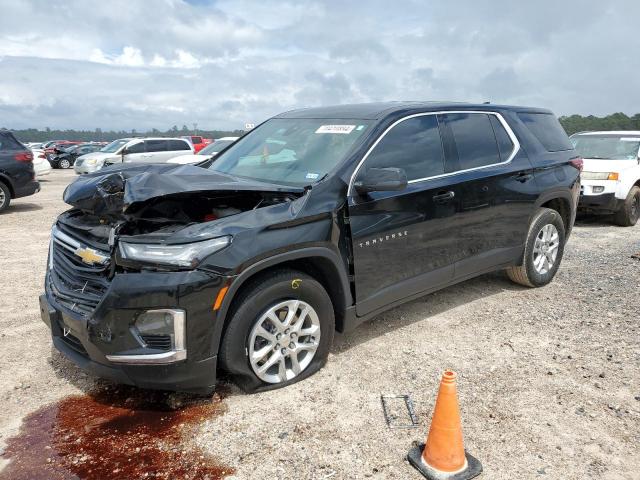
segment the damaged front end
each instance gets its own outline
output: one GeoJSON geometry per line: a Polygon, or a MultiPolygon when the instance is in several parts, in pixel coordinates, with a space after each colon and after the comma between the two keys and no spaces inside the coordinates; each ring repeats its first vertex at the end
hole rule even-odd
{"type": "Polygon", "coordinates": [[[217,346],[212,337],[212,305],[219,292],[233,277],[232,269],[223,262],[204,262],[207,258],[231,246],[237,235],[242,249],[250,255],[252,232],[295,218],[305,202],[306,189],[248,181],[215,173],[193,166],[153,165],[106,171],[82,177],[68,187],[63,197],[73,208],[60,215],[52,230],[45,298],[41,300],[43,315],[51,326],[55,345],[77,363],[92,363],[99,375],[114,377],[120,382],[156,387],[164,382],[188,390],[194,385],[207,385],[215,381],[215,357],[217,346]],[[144,365],[172,365],[171,375],[165,371],[161,380],[155,374],[139,370],[144,365]],[[120,368],[108,375],[103,369],[114,364],[120,368]]]}

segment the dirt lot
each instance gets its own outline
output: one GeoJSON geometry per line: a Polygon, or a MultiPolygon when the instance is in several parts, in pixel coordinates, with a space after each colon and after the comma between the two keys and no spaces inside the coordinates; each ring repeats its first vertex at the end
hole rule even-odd
{"type": "MultiPolygon", "coordinates": [[[[249,396],[232,387],[219,408],[200,415],[184,435],[162,440],[164,448],[177,453],[195,451],[202,462],[213,460],[236,470],[233,478],[389,478],[422,478],[403,460],[413,441],[424,441],[440,374],[447,367],[457,371],[466,448],[482,461],[487,479],[640,479],[640,350],[639,321],[640,261],[629,256],[640,251],[640,226],[628,228],[615,227],[599,219],[585,219],[576,226],[558,276],[550,286],[535,290],[516,287],[500,273],[480,277],[387,312],[348,335],[337,336],[327,367],[311,379],[282,390],[249,396]],[[413,430],[388,430],[384,420],[379,399],[381,393],[410,393],[422,426],[413,430]]],[[[65,186],[74,176],[72,172],[52,171],[38,195],[18,200],[0,219],[0,415],[0,466],[6,464],[10,445],[26,417],[29,421],[23,431],[37,420],[62,421],[70,414],[64,397],[91,391],[97,382],[51,350],[49,333],[40,319],[37,298],[42,289],[50,227],[56,215],[66,208],[60,197],[65,186]]],[[[58,443],[38,439],[31,436],[22,460],[33,447],[33,457],[54,456],[58,443]]],[[[79,420],[95,416],[92,403],[74,399],[79,420]]],[[[129,454],[134,462],[144,445],[134,445],[129,454]]],[[[92,472],[70,469],[81,478],[97,476],[92,472]]],[[[125,474],[114,468],[113,478],[122,478],[125,474]]],[[[111,460],[107,449],[102,454],[107,465],[111,460]]],[[[124,443],[130,432],[119,430],[124,443]]],[[[148,391],[131,394],[149,398],[148,391]]],[[[64,471],[60,477],[78,478],[64,471]]],[[[210,470],[211,479],[222,474],[210,470]]],[[[7,469],[0,476],[14,475],[7,469]]],[[[55,478],[43,472],[41,478],[55,478]]],[[[42,430],[51,433],[51,424],[42,430]]]]}

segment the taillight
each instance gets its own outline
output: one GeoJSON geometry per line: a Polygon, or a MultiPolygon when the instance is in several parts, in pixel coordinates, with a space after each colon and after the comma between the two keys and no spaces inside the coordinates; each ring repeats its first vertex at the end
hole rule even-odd
{"type": "Polygon", "coordinates": [[[584,162],[582,158],[580,157],[579,157],[572,159],[569,163],[575,168],[582,172],[584,166],[584,162]]]}
{"type": "Polygon", "coordinates": [[[33,160],[33,154],[30,152],[22,152],[15,154],[15,156],[14,157],[16,161],[23,162],[32,162],[33,160]]]}

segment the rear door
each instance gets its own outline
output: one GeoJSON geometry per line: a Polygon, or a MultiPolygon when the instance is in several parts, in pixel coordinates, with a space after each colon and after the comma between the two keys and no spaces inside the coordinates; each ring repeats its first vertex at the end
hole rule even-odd
{"type": "Polygon", "coordinates": [[[168,140],[160,139],[153,140],[145,140],[145,152],[143,163],[160,163],[166,161],[168,158],[168,140]]]}
{"type": "Polygon", "coordinates": [[[348,200],[353,249],[356,291],[356,311],[360,317],[389,304],[437,287],[451,281],[453,277],[452,244],[456,234],[451,228],[451,217],[456,213],[447,197],[446,180],[441,178],[444,172],[444,154],[436,114],[424,114],[403,119],[386,131],[366,155],[352,182],[362,177],[369,168],[398,167],[406,172],[409,182],[406,190],[393,192],[377,192],[361,195],[351,189],[348,200]]]}
{"type": "Polygon", "coordinates": [[[525,152],[521,149],[517,138],[501,114],[493,112],[453,112],[439,115],[447,153],[445,170],[449,176],[449,187],[455,194],[453,205],[455,210],[456,248],[451,252],[455,263],[455,278],[463,279],[513,261],[521,256],[528,229],[529,220],[538,194],[532,166],[525,152]]]}

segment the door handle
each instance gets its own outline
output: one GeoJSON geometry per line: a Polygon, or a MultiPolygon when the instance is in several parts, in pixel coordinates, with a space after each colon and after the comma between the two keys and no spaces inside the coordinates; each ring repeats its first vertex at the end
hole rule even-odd
{"type": "Polygon", "coordinates": [[[533,176],[533,175],[529,173],[521,173],[514,175],[512,178],[519,182],[524,183],[534,177],[533,176]]]}
{"type": "Polygon", "coordinates": [[[440,192],[436,195],[432,197],[435,202],[438,203],[445,203],[454,198],[456,194],[452,191],[448,191],[446,192],[440,192]]]}

